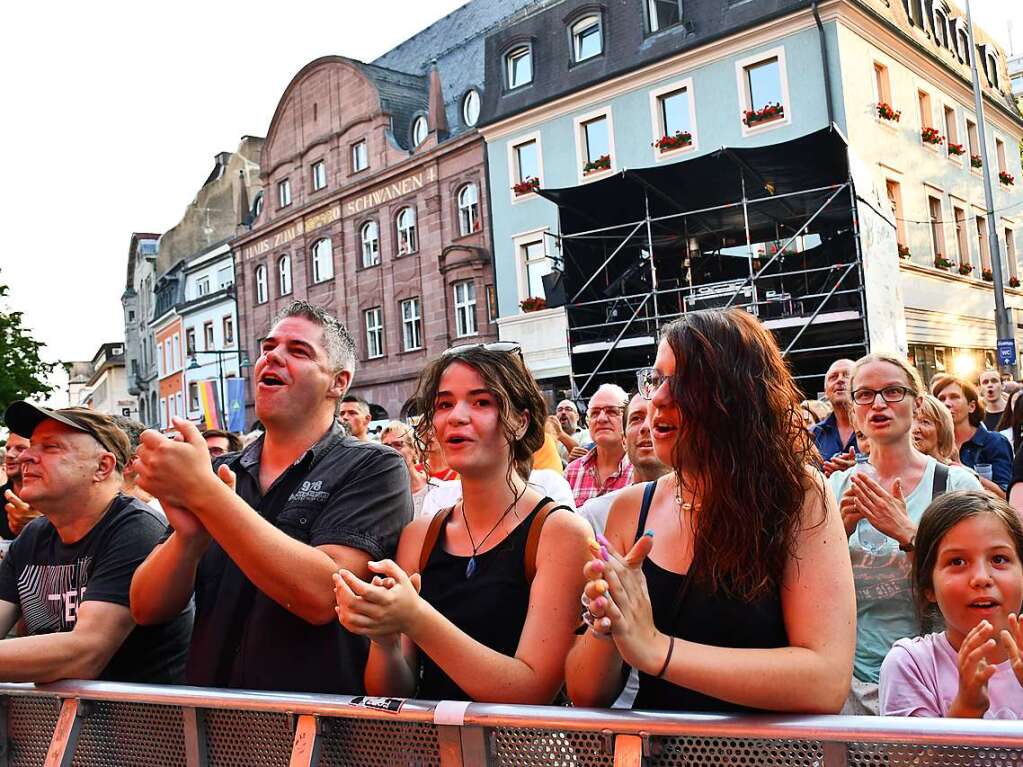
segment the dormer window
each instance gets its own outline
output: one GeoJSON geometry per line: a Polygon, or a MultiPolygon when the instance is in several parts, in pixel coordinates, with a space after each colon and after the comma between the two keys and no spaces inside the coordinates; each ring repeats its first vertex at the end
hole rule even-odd
{"type": "Polygon", "coordinates": [[[597,15],[590,15],[573,24],[571,30],[574,61],[578,63],[600,55],[602,51],[602,30],[601,17],[597,15]]]}
{"type": "Polygon", "coordinates": [[[999,87],[998,68],[998,61],[997,56],[988,45],[982,44],[979,48],[984,67],[985,74],[989,83],[992,87],[997,89],[999,87]]]}
{"type": "Polygon", "coordinates": [[[505,55],[507,89],[511,90],[529,84],[533,78],[532,55],[531,46],[525,45],[514,48],[505,55]]]}
{"type": "Polygon", "coordinates": [[[425,142],[429,132],[428,122],[425,116],[421,115],[415,118],[412,127],[412,139],[413,147],[418,147],[425,142]]]}
{"type": "Polygon", "coordinates": [[[656,32],[679,23],[682,19],[682,0],[646,0],[646,6],[649,32],[656,32]]]}
{"type": "Polygon", "coordinates": [[[462,104],[462,115],[464,124],[469,127],[475,126],[479,118],[481,105],[479,91],[472,89],[465,94],[462,104]]]}

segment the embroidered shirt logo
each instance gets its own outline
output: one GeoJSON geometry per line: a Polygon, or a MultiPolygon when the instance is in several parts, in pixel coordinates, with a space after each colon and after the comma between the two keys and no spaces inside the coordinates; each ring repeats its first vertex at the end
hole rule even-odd
{"type": "Polygon", "coordinates": [[[310,501],[322,503],[326,501],[329,497],[329,493],[321,489],[323,484],[323,481],[304,481],[299,489],[292,493],[289,497],[288,502],[301,501],[310,501]]]}

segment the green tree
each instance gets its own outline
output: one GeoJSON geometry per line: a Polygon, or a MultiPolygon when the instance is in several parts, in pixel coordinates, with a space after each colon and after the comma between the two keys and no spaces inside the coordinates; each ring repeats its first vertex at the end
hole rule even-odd
{"type": "MultiPolygon", "coordinates": [[[[36,396],[46,396],[54,389],[47,381],[56,364],[43,361],[38,354],[45,344],[32,338],[29,330],[22,325],[22,312],[10,311],[0,304],[0,417],[11,402],[36,396]]],[[[0,301],[10,292],[8,286],[0,283],[0,301]]]]}

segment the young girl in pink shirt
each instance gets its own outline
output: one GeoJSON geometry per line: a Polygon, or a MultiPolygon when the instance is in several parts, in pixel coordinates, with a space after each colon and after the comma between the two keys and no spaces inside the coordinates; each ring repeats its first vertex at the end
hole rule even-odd
{"type": "Polygon", "coordinates": [[[1023,588],[1023,529],[1017,513],[1004,502],[977,490],[946,493],[936,499],[923,514],[917,530],[912,575],[917,602],[925,627],[938,609],[946,627],[945,631],[897,641],[883,662],[880,675],[880,714],[893,716],[964,717],[1023,720],[1023,620],[1020,616],[1023,588]]]}

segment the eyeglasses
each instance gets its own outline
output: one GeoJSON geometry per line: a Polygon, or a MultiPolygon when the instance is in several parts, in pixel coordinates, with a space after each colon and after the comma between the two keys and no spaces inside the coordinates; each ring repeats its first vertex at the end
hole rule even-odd
{"type": "Polygon", "coordinates": [[[590,408],[587,412],[587,416],[590,421],[594,421],[602,415],[606,415],[609,419],[620,418],[624,415],[624,406],[605,406],[603,407],[596,407],[590,408]]]}
{"type": "Polygon", "coordinates": [[[881,395],[884,402],[889,403],[897,403],[903,401],[910,392],[909,388],[902,386],[888,386],[880,390],[876,390],[867,388],[861,388],[857,389],[852,392],[852,398],[855,403],[862,406],[871,405],[876,401],[877,395],[881,395]]]}
{"type": "Polygon", "coordinates": [[[474,349],[482,349],[486,351],[503,352],[516,352],[521,360],[523,357],[520,343],[515,342],[492,342],[488,343],[479,343],[458,345],[450,348],[443,353],[444,356],[459,354],[474,349]]]}
{"type": "Polygon", "coordinates": [[[651,400],[654,394],[662,385],[667,380],[667,376],[664,376],[657,372],[655,368],[649,367],[637,370],[636,374],[637,380],[637,389],[640,396],[644,399],[651,400]]]}

